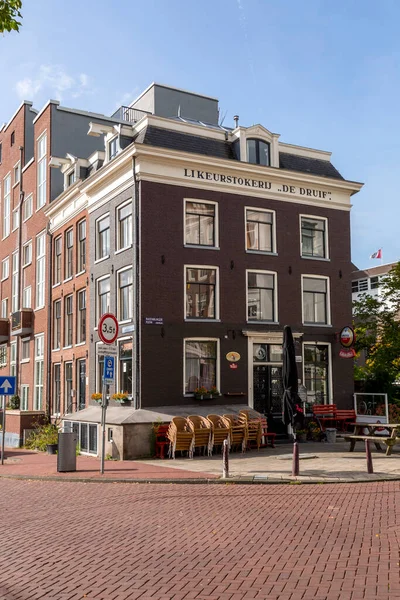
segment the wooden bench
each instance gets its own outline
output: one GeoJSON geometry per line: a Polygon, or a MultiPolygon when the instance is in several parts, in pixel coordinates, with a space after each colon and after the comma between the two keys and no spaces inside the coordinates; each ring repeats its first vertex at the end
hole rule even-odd
{"type": "Polygon", "coordinates": [[[386,455],[389,456],[392,454],[393,446],[400,443],[400,437],[397,437],[400,429],[400,425],[394,424],[384,424],[378,423],[374,424],[360,423],[355,423],[355,430],[354,434],[344,436],[345,441],[350,441],[350,452],[354,451],[355,445],[357,441],[364,441],[366,440],[373,441],[377,450],[380,451],[382,450],[380,443],[384,443],[387,447],[386,451],[386,455]],[[382,427],[388,430],[392,430],[390,435],[374,435],[374,430],[380,430],[382,427]],[[368,429],[369,434],[362,434],[363,429],[368,429]]]}
{"type": "Polygon", "coordinates": [[[343,409],[337,409],[335,415],[335,420],[343,429],[343,431],[356,420],[356,414],[354,409],[349,410],[343,409]]]}
{"type": "Polygon", "coordinates": [[[337,410],[335,404],[329,404],[325,405],[313,405],[313,415],[320,424],[323,431],[326,422],[330,422],[336,425],[336,414],[337,410]]]}

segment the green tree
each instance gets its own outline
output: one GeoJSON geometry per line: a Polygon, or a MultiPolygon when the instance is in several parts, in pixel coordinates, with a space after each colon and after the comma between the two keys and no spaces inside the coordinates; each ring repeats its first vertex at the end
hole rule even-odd
{"type": "Polygon", "coordinates": [[[400,386],[396,383],[400,381],[400,263],[397,263],[388,275],[380,281],[381,293],[379,297],[372,297],[366,293],[353,305],[356,337],[356,351],[365,358],[365,365],[360,360],[355,369],[355,378],[364,380],[366,385],[366,391],[387,392],[392,399],[400,398],[400,386]]]}
{"type": "Polygon", "coordinates": [[[16,19],[22,18],[21,10],[22,6],[22,0],[0,0],[0,32],[8,31],[9,32],[13,30],[18,31],[21,24],[22,23],[16,19]]]}

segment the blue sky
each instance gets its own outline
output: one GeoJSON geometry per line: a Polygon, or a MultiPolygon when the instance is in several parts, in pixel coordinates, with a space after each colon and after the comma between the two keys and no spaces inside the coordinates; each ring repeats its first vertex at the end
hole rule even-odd
{"type": "Polygon", "coordinates": [[[8,121],[22,99],[30,99],[38,109],[50,98],[60,99],[63,105],[111,114],[119,105],[128,103],[153,80],[218,97],[225,124],[233,125],[233,114],[239,114],[241,125],[260,124],[281,135],[281,141],[333,151],[332,162],[347,179],[364,182],[365,188],[353,198],[352,225],[352,249],[354,262],[360,267],[375,266],[379,261],[369,260],[369,255],[383,247],[383,263],[398,259],[398,162],[400,151],[396,132],[399,128],[400,42],[398,31],[400,4],[397,0],[338,0],[334,3],[323,0],[203,0],[85,0],[56,3],[52,0],[25,0],[23,9],[24,17],[21,32],[0,37],[0,68],[2,83],[0,98],[0,122],[8,121]]]}

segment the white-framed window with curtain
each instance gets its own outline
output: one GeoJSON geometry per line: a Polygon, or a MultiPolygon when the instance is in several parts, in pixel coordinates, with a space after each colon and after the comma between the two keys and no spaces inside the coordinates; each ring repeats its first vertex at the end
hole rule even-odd
{"type": "Polygon", "coordinates": [[[46,201],[47,170],[47,135],[45,132],[37,141],[37,209],[41,208],[45,205],[46,201]]]}
{"type": "Polygon", "coordinates": [[[23,205],[23,220],[24,222],[29,219],[32,215],[33,211],[33,194],[29,194],[25,199],[23,205]]]}
{"type": "Polygon", "coordinates": [[[219,267],[189,265],[185,265],[185,320],[207,319],[214,320],[219,318],[219,300],[218,296],[219,280],[219,267]]]}
{"type": "Polygon", "coordinates": [[[248,270],[246,274],[247,276],[247,321],[253,321],[278,322],[277,296],[277,276],[276,272],[264,271],[248,270]]]}
{"type": "Polygon", "coordinates": [[[86,267],[86,220],[81,220],[77,225],[77,272],[78,274],[84,271],[86,267]]]}
{"type": "Polygon", "coordinates": [[[84,289],[77,292],[77,332],[76,334],[77,338],[76,343],[78,344],[86,342],[86,289],[84,289]]]}
{"type": "Polygon", "coordinates": [[[29,408],[29,385],[27,384],[21,384],[21,410],[26,412],[29,408]]]}
{"type": "Polygon", "coordinates": [[[65,256],[64,275],[64,279],[68,279],[72,277],[73,273],[73,230],[71,227],[65,234],[65,250],[64,248],[65,256]]]}
{"type": "Polygon", "coordinates": [[[110,254],[110,215],[108,214],[99,218],[96,222],[96,260],[100,260],[109,256],[110,254]]]}
{"type": "Polygon", "coordinates": [[[184,394],[193,394],[196,388],[200,387],[204,387],[208,390],[215,386],[219,390],[219,381],[220,377],[219,370],[219,339],[213,338],[186,338],[184,342],[184,394]]]}
{"type": "Polygon", "coordinates": [[[319,217],[307,215],[300,215],[301,241],[301,255],[303,258],[324,259],[329,259],[328,242],[328,219],[324,217],[319,217]]]}
{"type": "Polygon", "coordinates": [[[124,321],[129,320],[133,318],[133,275],[132,268],[122,270],[117,273],[118,281],[118,321],[124,321]]]}
{"type": "Polygon", "coordinates": [[[46,233],[42,231],[36,238],[36,309],[41,308],[45,306],[45,253],[46,233]]]}
{"type": "Polygon", "coordinates": [[[4,238],[10,235],[11,206],[11,174],[9,174],[4,178],[3,193],[3,238],[4,238]]]}
{"type": "Polygon", "coordinates": [[[9,276],[9,256],[2,261],[2,275],[1,279],[4,280],[8,278],[9,276]]]}
{"type": "Polygon", "coordinates": [[[213,248],[218,247],[218,204],[214,202],[194,199],[184,199],[184,205],[185,219],[184,244],[190,246],[199,246],[213,248]]]}
{"type": "Polygon", "coordinates": [[[129,202],[124,204],[118,208],[117,216],[118,214],[117,225],[118,229],[117,234],[117,244],[118,250],[122,250],[131,247],[133,238],[132,231],[132,200],[129,200],[129,202]]]}
{"type": "Polygon", "coordinates": [[[97,280],[97,320],[104,314],[110,310],[110,276],[108,276],[97,280]]]}
{"type": "Polygon", "coordinates": [[[19,259],[18,252],[14,252],[12,255],[12,309],[11,307],[12,312],[18,311],[19,307],[19,272],[18,267],[19,259]]]}
{"type": "Polygon", "coordinates": [[[246,207],[245,210],[246,236],[246,250],[250,252],[271,254],[276,252],[276,216],[275,211],[260,208],[246,207]]]}
{"type": "Polygon", "coordinates": [[[43,406],[43,396],[44,374],[44,334],[39,334],[35,336],[35,360],[34,383],[34,410],[42,410],[43,406]]]}
{"type": "Polygon", "coordinates": [[[1,302],[1,318],[5,318],[6,319],[9,317],[8,312],[8,298],[4,298],[1,302]]]}
{"type": "Polygon", "coordinates": [[[314,325],[330,325],[330,305],[329,278],[324,276],[302,275],[302,293],[303,315],[303,323],[314,325]]]}
{"type": "Polygon", "coordinates": [[[52,411],[54,415],[59,415],[61,410],[61,364],[56,362],[53,366],[53,409],[52,411]]]}
{"type": "Polygon", "coordinates": [[[17,345],[16,341],[10,343],[10,372],[11,376],[16,376],[16,361],[17,345]]]}

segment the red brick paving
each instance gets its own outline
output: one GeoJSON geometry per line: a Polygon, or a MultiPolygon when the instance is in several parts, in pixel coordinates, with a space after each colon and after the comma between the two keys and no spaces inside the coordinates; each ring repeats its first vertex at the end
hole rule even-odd
{"type": "Polygon", "coordinates": [[[70,473],[57,473],[57,456],[34,452],[23,449],[14,450],[8,449],[5,453],[6,460],[4,466],[0,465],[0,475],[42,476],[77,477],[86,479],[90,478],[133,479],[202,479],[217,478],[217,475],[173,468],[167,466],[169,460],[160,460],[159,466],[150,465],[139,461],[105,461],[105,475],[100,475],[100,459],[89,456],[77,456],[77,471],[70,473]]]}
{"type": "Polygon", "coordinates": [[[192,600],[261,600],[390,600],[400,598],[400,482],[384,482],[359,484],[263,486],[207,485],[136,485],[2,480],[0,484],[0,502],[3,509],[0,560],[0,600],[7,600],[192,600]]]}

